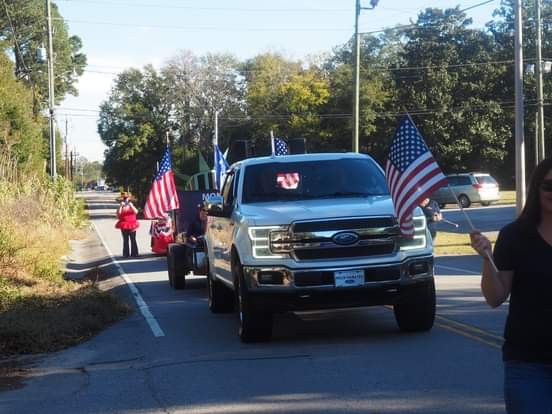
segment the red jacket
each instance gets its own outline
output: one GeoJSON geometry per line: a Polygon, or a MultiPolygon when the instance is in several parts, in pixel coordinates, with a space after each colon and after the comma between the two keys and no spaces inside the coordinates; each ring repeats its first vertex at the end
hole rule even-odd
{"type": "Polygon", "coordinates": [[[123,230],[135,230],[139,227],[139,223],[137,220],[136,214],[131,206],[124,206],[118,214],[118,220],[114,227],[123,230]]]}

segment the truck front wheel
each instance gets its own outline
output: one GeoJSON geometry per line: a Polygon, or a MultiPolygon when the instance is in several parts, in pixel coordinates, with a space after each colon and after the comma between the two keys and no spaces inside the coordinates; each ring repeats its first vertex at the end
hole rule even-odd
{"type": "MultiPolygon", "coordinates": [[[[234,299],[232,291],[224,285],[211,274],[210,270],[208,270],[207,278],[208,298],[208,305],[211,312],[216,313],[226,313],[234,310],[234,299]]],[[[206,269],[210,269],[208,265],[206,269]]]]}
{"type": "Polygon", "coordinates": [[[435,287],[433,279],[425,287],[422,293],[413,300],[408,302],[396,304],[394,306],[394,312],[397,323],[401,331],[406,332],[429,331],[433,326],[435,315],[436,306],[435,291],[435,287]]]}
{"type": "Polygon", "coordinates": [[[244,278],[242,266],[237,260],[233,269],[236,286],[236,305],[238,313],[239,331],[239,336],[242,342],[248,343],[266,341],[270,340],[272,335],[273,315],[269,312],[257,310],[251,302],[244,278]]]}

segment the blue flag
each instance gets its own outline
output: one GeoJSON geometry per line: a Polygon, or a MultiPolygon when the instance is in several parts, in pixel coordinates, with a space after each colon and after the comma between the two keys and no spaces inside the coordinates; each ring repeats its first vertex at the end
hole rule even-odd
{"type": "Polygon", "coordinates": [[[216,189],[220,191],[222,186],[223,178],[227,171],[229,166],[223,154],[215,143],[214,148],[214,156],[215,178],[215,183],[216,189]]]}

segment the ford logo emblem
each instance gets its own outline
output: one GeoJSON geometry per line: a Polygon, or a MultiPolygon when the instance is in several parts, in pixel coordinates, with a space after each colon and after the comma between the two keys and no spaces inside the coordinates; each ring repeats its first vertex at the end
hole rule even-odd
{"type": "Polygon", "coordinates": [[[359,236],[357,233],[353,232],[342,232],[335,234],[332,238],[333,242],[339,245],[351,245],[358,242],[359,240],[359,236]]]}

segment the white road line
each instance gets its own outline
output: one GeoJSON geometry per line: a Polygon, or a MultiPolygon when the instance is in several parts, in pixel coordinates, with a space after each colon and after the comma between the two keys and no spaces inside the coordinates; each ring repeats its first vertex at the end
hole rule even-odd
{"type": "Polygon", "coordinates": [[[105,248],[110,258],[118,269],[120,274],[124,279],[135,299],[137,305],[153,333],[154,337],[161,337],[166,336],[144,300],[138,290],[113,255],[94,222],[91,222],[97,234],[105,248]]]}
{"type": "Polygon", "coordinates": [[[469,270],[461,268],[453,267],[437,264],[435,264],[435,267],[439,267],[444,269],[462,272],[469,273],[476,275],[480,275],[482,273],[480,272],[476,272],[469,270]]]}

